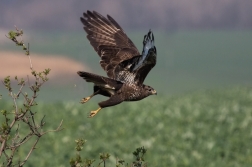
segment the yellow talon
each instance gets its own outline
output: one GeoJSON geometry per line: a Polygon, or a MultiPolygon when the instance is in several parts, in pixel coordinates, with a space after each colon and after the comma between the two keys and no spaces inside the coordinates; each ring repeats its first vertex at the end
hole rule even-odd
{"type": "Polygon", "coordinates": [[[91,97],[87,97],[82,99],[81,99],[80,103],[83,104],[87,102],[91,99],[91,97]]]}
{"type": "Polygon", "coordinates": [[[100,91],[100,90],[97,91],[93,93],[93,94],[88,97],[86,97],[82,99],[81,99],[80,103],[83,104],[89,101],[93,96],[97,95],[100,91]]]}
{"type": "Polygon", "coordinates": [[[90,113],[89,118],[94,117],[102,108],[101,107],[97,109],[98,110],[92,111],[90,113]]]}

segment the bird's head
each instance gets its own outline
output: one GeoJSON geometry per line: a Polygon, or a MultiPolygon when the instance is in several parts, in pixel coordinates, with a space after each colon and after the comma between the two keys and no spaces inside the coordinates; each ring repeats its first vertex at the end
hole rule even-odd
{"type": "Polygon", "coordinates": [[[144,85],[143,89],[144,87],[144,91],[147,96],[152,95],[157,95],[157,93],[155,89],[150,86],[146,85],[144,85]]]}

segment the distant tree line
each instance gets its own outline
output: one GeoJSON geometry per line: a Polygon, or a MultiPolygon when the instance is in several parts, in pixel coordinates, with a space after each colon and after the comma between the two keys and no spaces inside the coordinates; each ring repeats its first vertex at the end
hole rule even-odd
{"type": "Polygon", "coordinates": [[[0,7],[0,22],[3,23],[3,27],[13,26],[20,18],[28,17],[21,26],[28,28],[44,29],[48,30],[55,29],[59,30],[66,29],[72,29],[80,30],[80,24],[78,19],[85,10],[95,10],[103,15],[110,14],[125,29],[146,29],[146,28],[166,30],[201,29],[252,29],[252,0],[178,0],[162,0],[154,1],[150,0],[140,1],[122,1],[112,0],[90,1],[85,1],[81,2],[76,0],[70,1],[64,0],[48,1],[33,1],[25,0],[21,2],[17,1],[3,1],[0,7]],[[50,6],[57,6],[60,5],[57,9],[50,6]],[[28,9],[37,9],[35,10],[26,10],[28,9]],[[37,17],[30,17],[35,15],[37,17]],[[44,12],[45,8],[47,12],[44,12]]]}

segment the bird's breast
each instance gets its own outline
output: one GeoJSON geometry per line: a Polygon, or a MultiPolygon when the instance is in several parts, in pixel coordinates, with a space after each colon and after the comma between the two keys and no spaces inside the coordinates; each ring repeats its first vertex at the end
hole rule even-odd
{"type": "Polygon", "coordinates": [[[125,98],[124,102],[125,101],[134,101],[141,100],[142,98],[142,93],[141,89],[142,90],[139,86],[135,85],[132,83],[128,84],[124,84],[122,88],[120,89],[122,89],[122,93],[125,98]]]}

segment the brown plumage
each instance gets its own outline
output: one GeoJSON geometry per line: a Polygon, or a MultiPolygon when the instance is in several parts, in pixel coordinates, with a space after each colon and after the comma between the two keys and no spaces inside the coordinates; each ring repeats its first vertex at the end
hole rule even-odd
{"type": "Polygon", "coordinates": [[[80,19],[84,26],[84,29],[87,33],[87,37],[94,49],[101,58],[100,63],[101,67],[106,71],[108,77],[105,77],[90,73],[81,71],[77,72],[79,76],[83,77],[86,81],[94,83],[94,92],[91,96],[81,99],[81,104],[86,102],[95,95],[99,94],[110,97],[108,100],[99,103],[100,108],[91,112],[89,117],[92,117],[103,108],[119,104],[124,101],[135,101],[140,100],[150,95],[157,94],[155,90],[151,87],[143,84],[144,80],[149,72],[156,64],[156,49],[154,43],[154,34],[150,31],[144,36],[142,56],[139,52],[132,41],[128,38],[124,31],[114,19],[107,14],[107,18],[96,12],[87,11],[80,19]]]}

